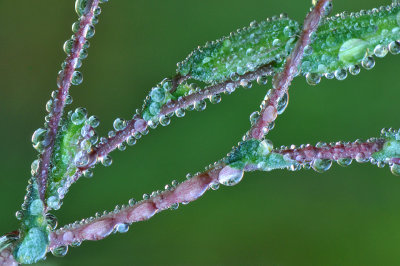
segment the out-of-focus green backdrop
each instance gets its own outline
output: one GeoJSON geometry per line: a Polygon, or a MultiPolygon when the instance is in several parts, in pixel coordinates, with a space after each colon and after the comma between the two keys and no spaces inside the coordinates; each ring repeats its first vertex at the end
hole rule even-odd
{"type": "MultiPolygon", "coordinates": [[[[145,222],[133,224],[127,234],[118,234],[97,242],[85,242],[78,248],[71,248],[65,258],[56,258],[51,255],[41,265],[332,265],[400,265],[400,178],[392,175],[388,169],[353,163],[349,168],[343,168],[335,164],[326,174],[319,174],[313,171],[248,173],[239,185],[208,192],[200,199],[175,211],[166,211],[145,222]]],[[[261,20],[285,11],[292,18],[302,21],[310,6],[310,1],[223,0],[127,1],[111,0],[102,6],[102,14],[89,50],[89,57],[83,63],[84,84],[72,88],[73,104],[69,108],[86,107],[90,114],[98,115],[102,121],[99,132],[103,136],[112,126],[112,122],[117,116],[129,119],[153,85],[174,73],[176,64],[198,45],[218,38],[254,20],[261,20]]],[[[56,85],[56,75],[65,56],[61,46],[71,34],[71,24],[77,20],[73,0],[26,0],[20,1],[0,0],[0,136],[1,142],[0,165],[0,231],[4,233],[18,228],[14,215],[23,200],[31,163],[36,155],[30,141],[32,132],[44,123],[45,104],[56,85]]],[[[256,110],[269,86],[254,85],[251,90],[240,89],[232,95],[223,97],[222,103],[208,108],[203,112],[190,112],[182,119],[173,119],[170,126],[152,131],[133,147],[112,153],[114,164],[107,168],[98,166],[92,179],[81,179],[70,191],[61,210],[55,212],[61,225],[92,215],[97,211],[110,210],[117,204],[126,204],[129,199],[162,188],[174,179],[183,180],[186,173],[200,171],[205,166],[224,156],[249,127],[249,114],[256,110]]],[[[330,141],[363,139],[378,135],[382,127],[399,127],[399,56],[388,55],[385,59],[378,59],[374,69],[342,81],[323,79],[319,86],[308,86],[303,78],[296,78],[291,88],[290,104],[285,113],[278,118],[275,129],[269,135],[276,146],[330,141]]],[[[334,1],[334,12],[355,11],[376,7],[391,1],[364,0],[360,1],[334,1]]]]}

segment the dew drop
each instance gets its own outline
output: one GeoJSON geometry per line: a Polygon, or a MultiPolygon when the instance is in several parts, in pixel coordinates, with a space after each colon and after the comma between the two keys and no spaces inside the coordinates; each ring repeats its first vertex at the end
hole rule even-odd
{"type": "Polygon", "coordinates": [[[389,50],[392,54],[396,54],[395,55],[400,53],[400,42],[398,41],[394,41],[390,43],[389,46],[389,50]]]}
{"type": "Polygon", "coordinates": [[[129,146],[132,146],[136,144],[136,138],[133,136],[129,136],[131,137],[128,137],[126,141],[129,146]]]}
{"type": "Polygon", "coordinates": [[[86,35],[87,40],[88,39],[92,38],[95,34],[95,29],[93,25],[89,25],[86,35]]]}
{"type": "Polygon", "coordinates": [[[373,57],[370,56],[365,58],[362,61],[362,65],[365,69],[369,70],[373,68],[375,65],[375,61],[373,57]]]}
{"type": "Polygon", "coordinates": [[[39,167],[39,160],[34,160],[31,165],[31,173],[32,175],[36,175],[38,173],[39,167]]]}
{"type": "Polygon", "coordinates": [[[257,111],[253,112],[250,116],[250,121],[251,125],[255,124],[260,116],[260,113],[257,111]]]}
{"type": "Polygon", "coordinates": [[[88,120],[88,124],[93,128],[95,128],[99,126],[100,122],[101,121],[97,118],[99,117],[94,116],[90,116],[88,120]]]}
{"type": "Polygon", "coordinates": [[[288,105],[288,95],[286,92],[279,100],[277,104],[277,114],[279,115],[283,113],[288,105]]]}
{"type": "Polygon", "coordinates": [[[198,111],[202,111],[206,109],[206,102],[203,100],[201,100],[199,101],[194,104],[194,108],[198,111]]]}
{"type": "Polygon", "coordinates": [[[20,210],[16,212],[15,215],[17,219],[18,220],[22,220],[24,216],[23,212],[20,210]]]}
{"type": "Polygon", "coordinates": [[[82,83],[83,79],[83,75],[78,71],[74,71],[72,76],[71,83],[73,85],[78,85],[82,83]]]}
{"type": "Polygon", "coordinates": [[[46,221],[51,230],[55,230],[58,224],[58,220],[56,216],[50,213],[47,213],[46,216],[46,221]]]}
{"type": "Polygon", "coordinates": [[[322,173],[330,169],[331,165],[332,165],[332,161],[327,159],[317,159],[313,161],[311,165],[314,170],[319,173],[322,173]]]}
{"type": "Polygon", "coordinates": [[[350,158],[342,158],[338,160],[337,159],[337,163],[341,166],[344,167],[348,166],[352,163],[352,159],[350,158]]]}
{"type": "Polygon", "coordinates": [[[47,200],[47,206],[51,208],[52,209],[56,210],[60,209],[61,205],[61,204],[59,200],[56,196],[50,196],[47,200]]]}
{"type": "Polygon", "coordinates": [[[179,207],[179,203],[174,203],[168,208],[171,210],[177,210],[179,207]]]}
{"type": "Polygon", "coordinates": [[[390,169],[392,173],[393,174],[397,176],[400,176],[400,165],[396,164],[393,164],[390,168],[390,169]]]}
{"type": "Polygon", "coordinates": [[[218,182],[221,184],[228,186],[233,186],[237,184],[242,180],[244,173],[245,172],[241,169],[239,169],[233,168],[229,166],[225,166],[220,172],[218,178],[218,182]]]}
{"type": "Polygon", "coordinates": [[[113,126],[116,131],[120,131],[126,128],[126,124],[127,125],[125,120],[120,118],[116,118],[113,123],[113,126]]]}
{"type": "Polygon", "coordinates": [[[175,115],[180,118],[180,117],[184,117],[185,115],[185,110],[182,108],[180,108],[175,111],[175,115]]]}
{"type": "Polygon", "coordinates": [[[165,92],[163,88],[157,87],[155,89],[154,87],[150,93],[150,96],[153,101],[158,102],[162,102],[165,98],[165,92]]]}
{"type": "Polygon", "coordinates": [[[90,169],[86,169],[88,170],[83,171],[83,176],[87,178],[92,178],[93,176],[93,171],[90,169]]]}
{"type": "Polygon", "coordinates": [[[266,85],[268,81],[268,77],[266,76],[258,76],[257,79],[257,83],[260,85],[266,85]]]}
{"type": "Polygon", "coordinates": [[[107,155],[103,157],[102,156],[100,160],[103,165],[107,167],[111,165],[112,163],[112,158],[108,155],[107,155]]]}
{"type": "Polygon", "coordinates": [[[73,23],[72,26],[72,32],[75,33],[79,31],[80,26],[80,22],[78,21],[77,21],[73,23]]]}
{"type": "Polygon", "coordinates": [[[376,56],[381,58],[387,55],[388,51],[387,47],[384,45],[383,45],[380,44],[376,46],[374,50],[374,53],[376,56]]]}
{"type": "Polygon", "coordinates": [[[359,74],[361,69],[359,65],[353,65],[349,67],[349,73],[353,75],[357,75],[359,74]]]}
{"type": "Polygon", "coordinates": [[[159,121],[162,126],[167,126],[169,125],[171,120],[170,121],[170,117],[166,116],[165,117],[164,115],[160,117],[159,120],[159,121]]]}
{"type": "Polygon", "coordinates": [[[68,246],[60,246],[51,250],[52,254],[57,257],[62,257],[66,255],[68,251],[68,246]]]}
{"type": "Polygon", "coordinates": [[[66,54],[70,54],[72,52],[74,45],[74,41],[72,40],[68,40],[64,43],[63,48],[63,49],[66,54]]]}
{"type": "Polygon", "coordinates": [[[214,95],[213,95],[209,98],[211,103],[213,104],[217,104],[220,103],[222,98],[220,94],[216,94],[214,95]]]}
{"type": "Polygon", "coordinates": [[[339,69],[334,72],[334,73],[337,80],[342,80],[346,79],[347,75],[347,71],[344,69],[339,69]]]}
{"type": "Polygon", "coordinates": [[[84,122],[86,118],[87,112],[85,108],[80,107],[78,108],[77,108],[71,116],[71,120],[75,125],[79,125],[83,123],[84,122]]]}
{"type": "Polygon", "coordinates": [[[273,149],[273,145],[272,141],[271,141],[267,139],[263,139],[265,140],[261,141],[258,147],[257,152],[259,155],[264,156],[268,155],[273,149]]]}
{"type": "Polygon", "coordinates": [[[115,231],[119,233],[124,233],[128,232],[129,228],[129,224],[125,223],[120,223],[115,226],[115,231]]]}
{"type": "Polygon", "coordinates": [[[43,129],[44,128],[39,128],[33,133],[32,138],[32,144],[35,149],[39,152],[43,152],[45,147],[47,147],[49,143],[48,142],[46,139],[47,135],[47,130],[43,129]]]}
{"type": "Polygon", "coordinates": [[[321,76],[319,74],[315,73],[307,73],[306,76],[306,80],[309,85],[315,85],[319,84],[321,80],[321,76]]]}

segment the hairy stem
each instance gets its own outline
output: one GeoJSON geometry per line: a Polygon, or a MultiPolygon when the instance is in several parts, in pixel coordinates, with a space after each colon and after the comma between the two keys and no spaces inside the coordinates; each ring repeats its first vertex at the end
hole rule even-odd
{"type": "Polygon", "coordinates": [[[79,58],[85,42],[88,29],[92,22],[95,10],[99,4],[99,0],[92,0],[88,5],[88,11],[80,20],[79,30],[75,34],[75,36],[72,49],[66,60],[66,64],[59,76],[58,85],[59,87],[57,96],[54,102],[50,113],[51,117],[48,123],[48,130],[46,143],[48,144],[41,156],[38,176],[39,194],[42,201],[45,202],[45,194],[47,186],[48,172],[55,142],[61,117],[62,116],[74,72],[78,63],[79,58]]]}
{"type": "Polygon", "coordinates": [[[275,121],[278,114],[277,108],[279,100],[287,93],[292,80],[298,71],[299,65],[301,62],[304,54],[304,50],[311,42],[311,35],[315,33],[322,19],[326,14],[330,4],[331,0],[320,0],[311,12],[307,16],[304,22],[303,30],[298,41],[297,42],[294,49],[288,58],[283,71],[275,76],[273,83],[273,90],[269,97],[269,99],[262,109],[259,117],[257,121],[250,130],[250,138],[258,139],[262,139],[267,132],[268,134],[268,126],[275,121]]]}
{"type": "MultiPolygon", "coordinates": [[[[118,232],[118,225],[127,226],[132,223],[146,220],[151,218],[155,214],[180,203],[186,204],[199,198],[214,184],[220,183],[224,175],[231,175],[241,171],[233,168],[220,161],[210,169],[191,178],[175,186],[167,187],[165,191],[157,194],[132,206],[126,207],[107,213],[100,217],[86,219],[79,223],[68,225],[63,228],[51,233],[50,249],[69,245],[87,240],[99,240],[105,238],[113,232],[118,232]]],[[[336,160],[345,159],[357,159],[357,161],[367,161],[371,160],[373,154],[382,150],[386,139],[376,139],[366,142],[362,142],[356,141],[352,143],[329,145],[323,145],[323,147],[319,147],[308,145],[303,148],[281,149],[273,150],[268,156],[272,154],[279,154],[287,157],[290,162],[286,167],[293,165],[304,164],[320,159],[336,160]]],[[[248,161],[244,168],[245,171],[281,169],[272,164],[268,166],[258,164],[248,161]]]]}

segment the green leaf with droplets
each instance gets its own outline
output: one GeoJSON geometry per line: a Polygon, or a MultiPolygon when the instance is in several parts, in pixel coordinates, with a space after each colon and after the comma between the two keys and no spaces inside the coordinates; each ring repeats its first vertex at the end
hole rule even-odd
{"type": "Polygon", "coordinates": [[[301,69],[302,73],[316,73],[320,74],[331,73],[342,68],[347,68],[353,65],[360,64],[365,57],[374,54],[374,50],[378,45],[382,46],[383,51],[377,51],[377,56],[381,57],[387,54],[387,48],[390,43],[400,39],[400,29],[399,18],[400,6],[397,5],[393,6],[388,6],[356,13],[347,14],[346,12],[327,19],[318,29],[311,45],[310,54],[306,54],[303,59],[301,69]]]}
{"type": "Polygon", "coordinates": [[[46,253],[49,242],[49,231],[44,212],[44,205],[42,201],[39,197],[38,186],[36,180],[32,178],[28,186],[28,190],[25,201],[23,205],[23,215],[20,232],[20,238],[17,242],[13,252],[13,256],[19,263],[26,264],[31,264],[43,259],[46,253]]]}
{"type": "Polygon", "coordinates": [[[178,64],[177,72],[182,76],[189,75],[191,78],[208,83],[215,83],[222,82],[229,79],[235,75],[242,75],[247,72],[252,71],[263,65],[276,61],[282,61],[289,53],[294,45],[296,37],[295,34],[299,32],[299,23],[284,17],[282,18],[274,18],[258,23],[253,22],[249,27],[241,29],[228,36],[214,42],[208,43],[192,52],[185,60],[178,64]]]}
{"type": "MultiPolygon", "coordinates": [[[[74,175],[78,169],[76,160],[80,152],[86,153],[90,151],[91,147],[90,141],[89,141],[87,136],[82,136],[82,132],[86,129],[92,130],[86,123],[86,111],[84,111],[82,117],[74,117],[75,112],[73,113],[69,113],[66,119],[61,122],[61,129],[57,136],[51,164],[51,170],[49,174],[48,185],[46,192],[47,205],[52,209],[58,209],[61,203],[61,199],[64,195],[60,197],[59,189],[63,190],[68,188],[67,184],[74,175]]],[[[77,110],[83,110],[78,108],[77,110]]],[[[67,192],[63,191],[64,194],[67,192]]]]}

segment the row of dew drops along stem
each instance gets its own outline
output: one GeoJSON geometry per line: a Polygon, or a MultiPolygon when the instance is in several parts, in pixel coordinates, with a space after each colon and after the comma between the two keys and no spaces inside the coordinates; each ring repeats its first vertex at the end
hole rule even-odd
{"type": "MultiPolygon", "coordinates": [[[[40,128],[35,131],[32,136],[32,146],[41,154],[50,143],[47,137],[47,127],[53,113],[51,113],[53,105],[57,103],[57,97],[58,91],[56,90],[51,93],[51,99],[46,104],[46,109],[49,114],[45,118],[45,128],[40,128]]],[[[99,124],[97,117],[93,116],[86,120],[86,110],[83,108],[78,108],[70,115],[71,121],[75,124],[79,124],[85,122],[93,128],[97,127],[99,124]]],[[[77,0],[75,3],[75,10],[81,20],[89,11],[91,1],[87,0],[77,0]]],[[[98,23],[98,17],[101,12],[101,8],[97,6],[92,19],[92,24],[88,26],[86,33],[86,39],[89,39],[94,36],[94,25],[98,23]]],[[[78,60],[74,62],[74,67],[79,68],[82,64],[82,60],[86,58],[88,54],[87,51],[90,45],[87,40],[84,44],[78,60]]],[[[75,36],[73,35],[70,40],[66,41],[63,46],[64,51],[69,55],[74,51],[74,46],[75,36]]],[[[57,226],[57,218],[52,214],[48,213],[46,216],[47,222],[51,230],[54,230],[57,226]]],[[[71,85],[78,85],[82,83],[83,77],[79,71],[74,71],[71,81],[71,85]]],[[[57,85],[59,88],[64,84],[62,84],[64,69],[67,64],[67,60],[60,65],[62,69],[59,73],[57,79],[57,85]]],[[[34,160],[31,166],[31,175],[37,175],[39,166],[39,160],[34,160]]],[[[80,23],[79,21],[72,24],[72,30],[75,34],[80,28],[80,23]]],[[[84,157],[81,153],[74,161],[78,164],[82,163],[84,157]]],[[[94,133],[90,140],[91,145],[94,145],[97,141],[97,137],[94,133]]],[[[67,94],[65,104],[72,104],[72,97],[67,94]]],[[[16,218],[20,220],[23,215],[21,211],[16,211],[16,218]]],[[[83,173],[87,177],[91,177],[91,170],[87,170],[83,173]]],[[[101,0],[98,2],[103,3],[108,2],[108,0],[101,0]]],[[[87,133],[82,131],[83,136],[87,133]]]]}
{"type": "MultiPolygon", "coordinates": [[[[375,66],[375,60],[372,55],[374,55],[379,58],[385,57],[389,53],[396,55],[400,53],[400,40],[393,40],[388,44],[377,44],[372,51],[369,50],[367,41],[356,38],[345,40],[339,49],[337,59],[343,62],[346,62],[346,57],[361,58],[361,65],[364,69],[369,70],[375,66]]],[[[350,72],[351,75],[358,75],[361,70],[360,64],[352,64],[344,68],[340,68],[331,73],[326,72],[322,75],[328,79],[336,78],[338,80],[345,80],[350,72]]],[[[310,73],[304,73],[306,80],[309,85],[317,85],[321,80],[321,74],[309,72],[310,73]]],[[[373,13],[378,13],[379,9],[375,8],[368,11],[361,11],[357,13],[352,13],[348,16],[346,12],[340,13],[340,17],[358,17],[364,14],[373,13]]],[[[400,36],[400,11],[396,17],[398,27],[395,27],[391,30],[394,35],[400,36]]],[[[304,48],[304,55],[311,55],[313,52],[311,45],[304,48]]],[[[399,1],[393,1],[392,6],[382,7],[380,8],[390,10],[390,8],[399,6],[399,1]]],[[[325,65],[320,64],[317,69],[321,70],[326,69],[325,65]]],[[[388,33],[387,29],[382,29],[382,36],[388,33]]],[[[354,26],[356,30],[360,30],[358,23],[357,22],[354,26]]],[[[331,20],[335,20],[339,17],[332,17],[331,20]]],[[[304,64],[308,62],[304,61],[301,63],[304,64]]],[[[372,19],[370,23],[373,23],[372,19]]]]}
{"type": "MultiPolygon", "coordinates": [[[[47,137],[47,130],[42,128],[38,128],[33,134],[32,139],[33,147],[41,154],[49,144],[47,137]]],[[[46,109],[49,113],[45,118],[45,126],[47,129],[51,116],[52,116],[51,111],[54,105],[58,101],[57,97],[58,91],[56,90],[51,93],[51,98],[46,104],[46,109]]],[[[75,10],[81,20],[88,11],[90,0],[77,0],[75,4],[75,10]]],[[[92,23],[87,30],[86,37],[88,39],[94,36],[94,24],[98,24],[98,16],[101,12],[101,8],[97,7],[94,13],[94,17],[92,19],[92,23]]],[[[82,60],[86,58],[88,54],[87,51],[90,45],[88,41],[86,41],[80,54],[79,59],[75,63],[74,67],[77,68],[81,67],[82,63],[82,60]]],[[[67,55],[69,55],[73,52],[74,46],[75,37],[74,34],[71,38],[64,43],[63,48],[67,55]]],[[[83,80],[83,75],[78,71],[74,71],[71,82],[73,85],[77,85],[81,84],[83,80]]],[[[59,88],[64,84],[61,84],[63,77],[64,69],[68,61],[64,61],[61,66],[62,70],[60,70],[57,79],[57,85],[59,88]]],[[[79,21],[74,23],[71,30],[75,33],[79,30],[80,23],[79,21]]],[[[65,104],[72,104],[72,97],[67,94],[65,104]]],[[[108,2],[108,0],[100,0],[100,3],[108,2]]]]}
{"type": "MultiPolygon", "coordinates": [[[[119,212],[123,211],[128,208],[132,207],[141,202],[139,202],[133,198],[128,201],[128,205],[118,205],[111,211],[97,212],[94,216],[84,219],[75,222],[66,226],[55,231],[58,234],[70,230],[75,229],[89,223],[97,219],[119,213],[119,212]]],[[[172,191],[179,185],[179,181],[173,180],[171,184],[164,185],[164,191],[160,190],[155,191],[150,194],[143,194],[143,201],[148,200],[159,195],[165,191],[172,191]]],[[[114,225],[113,230],[105,232],[101,237],[105,237],[112,233],[126,233],[129,229],[130,223],[118,223],[114,225]]],[[[68,246],[61,246],[56,248],[51,251],[55,256],[65,256],[68,250],[68,246]]],[[[170,206],[169,210],[175,210],[179,207],[179,203],[175,203],[170,206]]],[[[71,244],[72,247],[77,247],[81,245],[81,242],[78,241],[71,244]]],[[[53,227],[55,230],[56,226],[53,227]]]]}

